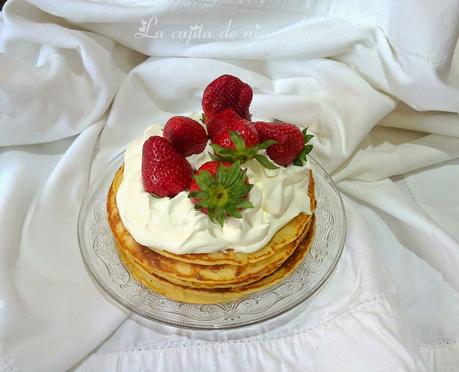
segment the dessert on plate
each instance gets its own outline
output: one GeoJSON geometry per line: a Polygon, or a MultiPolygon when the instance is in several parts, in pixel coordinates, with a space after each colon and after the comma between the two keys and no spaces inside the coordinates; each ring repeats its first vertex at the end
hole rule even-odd
{"type": "Polygon", "coordinates": [[[218,303],[232,301],[275,284],[288,276],[302,261],[314,238],[316,205],[313,174],[307,163],[307,155],[313,147],[308,143],[313,136],[289,123],[252,121],[249,109],[253,94],[251,87],[232,75],[223,75],[211,82],[204,91],[202,100],[203,112],[202,118],[179,116],[171,117],[164,126],[154,125],[146,129],[143,135],[131,142],[126,151],[123,165],[117,172],[110,187],[107,200],[108,220],[116,241],[117,249],[122,262],[131,275],[145,286],[171,299],[189,303],[218,303]]]}

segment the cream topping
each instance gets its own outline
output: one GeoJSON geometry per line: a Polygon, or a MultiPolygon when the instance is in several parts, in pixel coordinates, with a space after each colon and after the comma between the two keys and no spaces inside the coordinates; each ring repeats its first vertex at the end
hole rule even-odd
{"type": "MultiPolygon", "coordinates": [[[[308,176],[307,167],[290,166],[272,170],[268,170],[252,160],[242,165],[246,169],[250,183],[254,184],[249,198],[255,208],[242,210],[242,219],[227,217],[223,227],[210,221],[206,215],[195,209],[185,190],[172,198],[156,198],[144,191],[141,172],[143,143],[151,136],[162,134],[161,126],[154,125],[145,130],[144,134],[129,144],[124,158],[124,176],[117,193],[116,200],[122,222],[136,241],[143,245],[169,251],[176,254],[195,253],[209,253],[231,248],[238,252],[251,253],[265,246],[277,231],[300,212],[311,214],[308,193],[308,176]]],[[[209,145],[203,153],[187,158],[195,170],[205,162],[211,160],[207,152],[211,150],[209,145]]]]}

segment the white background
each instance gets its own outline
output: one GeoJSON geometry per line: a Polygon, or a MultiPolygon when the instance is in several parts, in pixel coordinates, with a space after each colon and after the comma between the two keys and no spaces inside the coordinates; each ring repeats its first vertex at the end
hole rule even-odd
{"type": "Polygon", "coordinates": [[[459,27],[459,5],[457,1],[247,1],[226,0],[154,1],[12,0],[3,9],[0,42],[0,178],[0,370],[9,371],[149,371],[212,370],[239,371],[459,371],[459,243],[459,202],[457,183],[459,179],[459,57],[453,58],[459,27]],[[254,88],[253,115],[267,119],[274,118],[298,124],[307,123],[316,136],[314,154],[333,176],[344,196],[348,223],[348,236],[343,256],[332,279],[315,298],[279,319],[236,331],[189,332],[146,322],[107,300],[91,281],[80,256],[76,233],[77,213],[90,181],[107,162],[148,125],[163,123],[171,115],[199,110],[201,93],[209,81],[224,73],[235,74],[254,88]],[[194,24],[211,34],[189,37],[187,33],[194,24]]]}

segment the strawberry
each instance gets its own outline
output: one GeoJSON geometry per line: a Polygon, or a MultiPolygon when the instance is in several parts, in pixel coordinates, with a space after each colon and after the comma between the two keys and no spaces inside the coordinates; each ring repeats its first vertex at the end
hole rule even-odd
{"type": "Polygon", "coordinates": [[[253,206],[251,202],[247,200],[249,193],[253,186],[249,183],[246,175],[246,171],[241,168],[239,162],[232,163],[228,162],[210,161],[203,164],[195,173],[189,189],[189,196],[194,204],[196,209],[208,214],[210,220],[223,226],[224,220],[226,216],[231,216],[237,218],[241,218],[241,210],[247,208],[252,208],[253,206]]]}
{"type": "Polygon", "coordinates": [[[234,121],[243,120],[233,109],[226,109],[216,114],[206,123],[209,136],[209,138],[213,141],[220,131],[226,127],[226,124],[234,121]]]}
{"type": "Polygon", "coordinates": [[[159,136],[152,136],[143,144],[142,163],[142,173],[143,183],[145,191],[153,194],[159,197],[172,197],[189,187],[192,179],[192,169],[190,164],[180,152],[174,148],[168,140],[159,136]]]}
{"type": "Polygon", "coordinates": [[[313,136],[308,134],[307,133],[307,128],[302,131],[296,126],[288,123],[278,123],[254,122],[255,126],[262,140],[273,140],[278,143],[268,147],[266,151],[268,156],[276,163],[282,166],[287,166],[293,163],[293,164],[300,166],[307,162],[306,155],[311,152],[313,145],[307,144],[313,136]]]}
{"type": "Polygon", "coordinates": [[[235,149],[235,145],[232,141],[230,137],[230,131],[237,132],[241,136],[244,141],[246,147],[251,147],[257,145],[259,142],[259,136],[257,131],[254,125],[250,122],[242,118],[233,116],[232,120],[225,122],[225,126],[221,128],[221,129],[216,135],[212,137],[212,142],[224,148],[229,149],[235,149]]]}
{"type": "Polygon", "coordinates": [[[254,159],[261,163],[265,167],[271,169],[278,168],[273,164],[264,156],[258,152],[277,142],[270,140],[260,143],[258,131],[254,125],[249,121],[238,116],[231,110],[227,109],[213,117],[210,122],[209,130],[212,130],[211,140],[212,140],[211,146],[214,152],[210,157],[214,160],[226,161],[233,162],[238,161],[243,163],[249,160],[254,159]]]}
{"type": "Polygon", "coordinates": [[[188,117],[180,116],[174,116],[168,120],[163,130],[163,135],[173,146],[175,148],[186,157],[187,156],[200,153],[204,150],[208,138],[205,129],[196,121],[188,117]]]}
{"type": "Polygon", "coordinates": [[[206,123],[210,119],[216,114],[228,108],[232,108],[237,114],[246,119],[250,119],[249,107],[253,96],[253,92],[251,87],[236,77],[231,75],[222,75],[210,83],[204,90],[202,101],[202,106],[206,123]]]}

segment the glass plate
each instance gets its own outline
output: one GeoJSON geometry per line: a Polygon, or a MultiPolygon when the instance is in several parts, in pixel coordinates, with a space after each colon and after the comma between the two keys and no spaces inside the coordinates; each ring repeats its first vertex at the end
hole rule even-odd
{"type": "Polygon", "coordinates": [[[332,273],[342,253],[346,231],[346,219],[342,201],[338,191],[330,177],[315,159],[308,157],[314,173],[316,197],[318,202],[316,212],[317,228],[313,243],[304,260],[294,273],[276,285],[233,302],[221,304],[199,305],[177,302],[164,297],[138,283],[123,266],[116,251],[114,239],[107,221],[106,202],[107,193],[115,173],[123,162],[124,152],[114,158],[98,176],[91,185],[83,201],[78,220],[78,236],[81,252],[88,269],[102,289],[112,298],[126,308],[148,319],[179,327],[202,329],[217,329],[238,327],[255,323],[275,317],[300,304],[309,298],[322,286],[332,273]]]}

